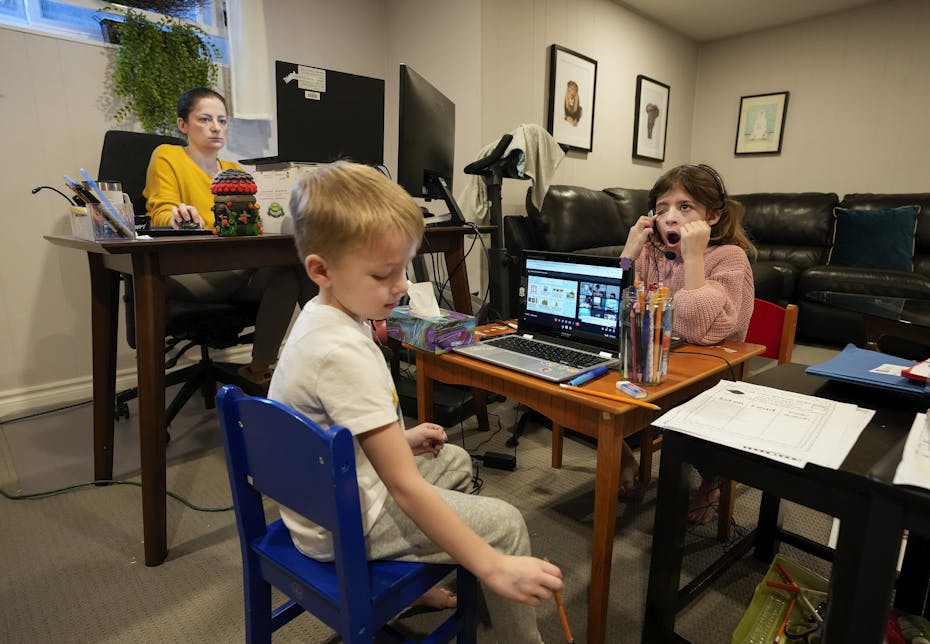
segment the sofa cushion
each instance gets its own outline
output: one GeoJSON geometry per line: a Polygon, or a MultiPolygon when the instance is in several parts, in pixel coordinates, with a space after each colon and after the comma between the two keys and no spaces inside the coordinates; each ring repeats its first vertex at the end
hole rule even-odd
{"type": "Polygon", "coordinates": [[[914,205],[888,209],[863,210],[838,207],[834,209],[835,223],[832,247],[827,265],[909,271],[913,269],[914,242],[919,206],[914,205]]]}
{"type": "Polygon", "coordinates": [[[544,249],[560,252],[571,252],[583,249],[625,244],[629,226],[624,223],[615,200],[604,192],[578,186],[550,185],[540,210],[532,209],[528,199],[527,211],[537,237],[544,249]]]}
{"type": "Polygon", "coordinates": [[[825,264],[827,257],[827,251],[833,228],[833,208],[838,205],[838,196],[834,193],[755,193],[731,196],[745,207],[744,226],[748,234],[759,250],[758,262],[773,262],[790,265],[799,271],[812,266],[825,264]]]}
{"type": "Polygon", "coordinates": [[[917,205],[921,207],[915,237],[915,246],[913,262],[913,271],[930,276],[930,193],[884,193],[880,194],[866,193],[851,193],[845,195],[839,205],[841,207],[857,209],[878,209],[891,208],[909,205],[917,205]]]}

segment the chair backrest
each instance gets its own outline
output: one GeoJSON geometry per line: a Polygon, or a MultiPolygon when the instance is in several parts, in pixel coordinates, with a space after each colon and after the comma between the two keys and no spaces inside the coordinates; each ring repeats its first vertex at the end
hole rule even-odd
{"type": "Polygon", "coordinates": [[[162,144],[185,145],[185,140],[176,137],[118,130],[111,130],[105,133],[97,179],[118,181],[122,184],[123,192],[129,195],[136,215],[144,215],[146,211],[146,204],[142,194],[145,186],[147,170],[152,153],[156,147],[162,144]]]}
{"type": "Polygon", "coordinates": [[[766,358],[777,359],[779,365],[790,362],[793,351],[797,324],[798,310],[796,305],[792,304],[782,307],[774,303],[756,298],[754,302],[754,308],[746,338],[746,342],[766,345],[766,351],[761,355],[766,358]]]}
{"type": "Polygon", "coordinates": [[[266,524],[262,501],[262,493],[332,532],[340,600],[343,605],[350,605],[349,587],[360,597],[369,597],[368,569],[356,475],[353,438],[348,429],[337,426],[326,429],[320,427],[308,418],[282,404],[263,398],[246,396],[237,386],[225,385],[216,397],[238,527],[243,550],[266,532],[266,524]]]}

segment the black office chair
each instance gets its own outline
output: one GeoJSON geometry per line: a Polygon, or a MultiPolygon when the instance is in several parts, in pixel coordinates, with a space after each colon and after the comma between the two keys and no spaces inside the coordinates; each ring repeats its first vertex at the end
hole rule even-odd
{"type": "MultiPolygon", "coordinates": [[[[200,389],[206,409],[214,409],[217,382],[234,383],[257,394],[265,393],[237,377],[235,368],[227,368],[211,359],[209,351],[252,342],[253,334],[244,334],[245,329],[254,326],[258,304],[247,303],[186,301],[169,298],[166,303],[166,370],[174,368],[188,350],[199,346],[201,355],[198,363],[167,373],[166,385],[184,384],[166,409],[166,422],[169,426],[177,414],[194,394],[200,389]]],[[[184,145],[184,140],[173,137],[134,132],[111,130],[105,135],[97,179],[119,181],[132,202],[135,215],[144,215],[146,208],[143,192],[149,160],[154,149],[164,143],[184,145]]],[[[126,335],[128,345],[136,349],[133,276],[123,273],[126,335]]],[[[138,397],[137,389],[133,388],[116,394],[116,417],[129,416],[128,401],[138,397]]]]}

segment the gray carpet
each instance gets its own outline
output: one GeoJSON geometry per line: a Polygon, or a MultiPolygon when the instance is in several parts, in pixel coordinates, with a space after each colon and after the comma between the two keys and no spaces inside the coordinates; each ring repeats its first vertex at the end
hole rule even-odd
{"type": "MultiPolygon", "coordinates": [[[[140,489],[133,486],[86,487],[55,496],[26,500],[0,499],[3,519],[0,529],[4,581],[0,596],[0,640],[13,643],[54,642],[142,643],[239,641],[243,639],[240,556],[233,512],[204,512],[202,508],[223,508],[231,503],[220,440],[212,413],[200,410],[194,401],[174,425],[169,449],[168,490],[199,506],[201,511],[168,499],[168,561],[156,568],[143,566],[140,489]]],[[[595,451],[581,440],[566,440],[563,469],[550,469],[549,429],[531,424],[518,445],[516,472],[479,468],[484,494],[505,498],[524,511],[536,553],[560,565],[565,575],[564,604],[576,642],[586,642],[586,614],[595,451]]],[[[0,487],[9,493],[37,492],[82,482],[92,478],[89,406],[0,425],[0,487]]],[[[639,642],[647,580],[656,491],[654,482],[639,502],[619,504],[608,623],[608,642],[639,642]]],[[[766,566],[744,558],[678,618],[678,633],[698,644],[728,642],[766,566]]],[[[479,433],[471,421],[450,430],[451,439],[477,451],[510,451],[504,444],[518,412],[511,403],[492,404],[492,435],[479,433]]],[[[694,528],[688,537],[683,582],[721,554],[726,546],[713,539],[714,526],[694,528]]],[[[137,482],[138,443],[134,421],[120,420],[116,432],[117,472],[137,482]]],[[[334,634],[310,616],[302,616],[276,634],[275,642],[321,643],[334,641],[334,634]]],[[[788,526],[826,543],[830,518],[792,504],[787,511],[788,526]]],[[[741,485],[737,497],[736,520],[744,530],[753,527],[760,493],[741,485]]],[[[540,628],[547,643],[565,641],[553,602],[538,608],[540,628]]],[[[827,565],[785,546],[783,552],[826,576],[830,573],[827,565]]],[[[437,618],[434,614],[403,618],[403,624],[415,632],[437,618]]],[[[836,353],[798,350],[794,361],[814,363],[836,353]]],[[[493,633],[482,628],[479,642],[494,642],[493,633]]]]}

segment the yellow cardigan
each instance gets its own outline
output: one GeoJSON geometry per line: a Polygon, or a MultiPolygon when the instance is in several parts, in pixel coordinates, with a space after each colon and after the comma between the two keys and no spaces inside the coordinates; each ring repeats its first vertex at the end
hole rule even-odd
{"type": "MultiPolygon", "coordinates": [[[[163,144],[154,149],[147,171],[146,184],[142,194],[146,199],[146,212],[151,218],[151,226],[171,226],[171,207],[183,203],[194,206],[204,221],[207,228],[213,228],[214,216],[212,210],[213,196],[209,189],[213,180],[193,161],[182,146],[163,144]]],[[[242,170],[241,166],[233,162],[219,160],[221,170],[234,169],[242,170]]]]}

